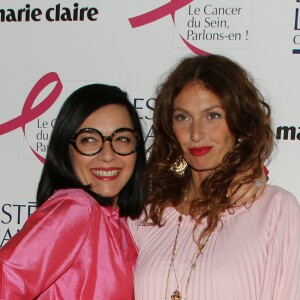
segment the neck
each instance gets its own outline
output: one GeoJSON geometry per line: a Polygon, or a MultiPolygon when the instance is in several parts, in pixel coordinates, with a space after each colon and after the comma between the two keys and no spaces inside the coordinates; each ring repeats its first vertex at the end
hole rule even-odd
{"type": "Polygon", "coordinates": [[[200,199],[200,197],[196,196],[195,197],[195,193],[192,188],[191,188],[186,191],[184,196],[180,203],[174,208],[182,214],[185,215],[190,215],[190,209],[192,201],[197,200],[195,199],[200,199]]]}
{"type": "Polygon", "coordinates": [[[113,200],[112,208],[113,206],[113,208],[117,208],[118,206],[117,201],[118,203],[118,197],[114,197],[113,200]]]}
{"type": "Polygon", "coordinates": [[[197,187],[196,191],[199,188],[204,180],[210,175],[216,171],[216,168],[213,169],[208,170],[204,170],[198,171],[193,169],[191,170],[192,180],[192,186],[197,187]]]}
{"type": "Polygon", "coordinates": [[[186,197],[185,202],[191,202],[202,197],[201,185],[202,181],[201,183],[200,181],[192,179],[189,189],[188,187],[187,195],[187,199],[186,197]]]}

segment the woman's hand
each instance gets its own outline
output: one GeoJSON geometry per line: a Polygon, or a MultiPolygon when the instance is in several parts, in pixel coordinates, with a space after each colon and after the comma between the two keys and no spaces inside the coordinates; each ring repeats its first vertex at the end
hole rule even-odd
{"type": "Polygon", "coordinates": [[[240,181],[243,176],[244,178],[245,174],[238,174],[232,183],[228,190],[227,196],[230,198],[230,204],[232,204],[235,206],[247,205],[251,205],[255,200],[261,196],[265,189],[267,180],[267,178],[264,170],[258,179],[251,183],[240,184],[237,188],[234,183],[240,181]]]}

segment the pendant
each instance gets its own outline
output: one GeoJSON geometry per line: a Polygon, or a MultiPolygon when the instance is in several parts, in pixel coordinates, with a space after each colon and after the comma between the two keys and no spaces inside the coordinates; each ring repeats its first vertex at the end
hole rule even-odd
{"type": "Polygon", "coordinates": [[[172,295],[171,298],[173,300],[181,300],[182,298],[182,297],[181,293],[177,290],[175,290],[172,295]]]}

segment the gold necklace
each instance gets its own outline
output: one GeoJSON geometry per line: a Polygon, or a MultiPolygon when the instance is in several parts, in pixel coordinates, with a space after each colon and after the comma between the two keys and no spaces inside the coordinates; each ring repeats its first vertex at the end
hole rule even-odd
{"type": "MultiPolygon", "coordinates": [[[[176,255],[176,251],[179,233],[182,221],[183,215],[183,207],[188,197],[185,197],[184,200],[181,205],[180,210],[180,214],[178,218],[178,222],[177,227],[176,234],[172,251],[172,254],[170,263],[167,275],[167,278],[165,294],[165,300],[167,300],[167,298],[169,287],[169,282],[171,271],[172,267],[173,268],[176,281],[176,290],[172,293],[171,298],[173,300],[182,300],[182,294],[179,290],[179,283],[177,279],[176,272],[174,266],[174,262],[176,255]]],[[[187,280],[185,290],[185,294],[187,294],[188,288],[190,282],[191,276],[196,267],[197,261],[201,253],[203,255],[203,251],[211,234],[210,234],[208,235],[207,235],[203,244],[201,244],[195,255],[194,255],[191,261],[191,262],[190,266],[189,264],[186,270],[190,268],[190,271],[187,280]],[[193,261],[194,256],[195,258],[193,261]]],[[[183,275],[181,281],[184,277],[185,271],[183,275]]]]}

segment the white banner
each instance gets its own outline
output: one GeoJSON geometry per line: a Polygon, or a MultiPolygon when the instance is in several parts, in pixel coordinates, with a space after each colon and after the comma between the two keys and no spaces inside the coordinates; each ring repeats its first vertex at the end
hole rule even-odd
{"type": "Polygon", "coordinates": [[[297,74],[300,67],[300,0],[251,0],[154,0],[150,1],[130,0],[117,1],[97,0],[73,1],[2,0],[0,6],[0,36],[1,40],[0,55],[1,62],[0,75],[1,80],[0,117],[0,179],[1,185],[0,208],[0,247],[4,245],[21,227],[30,214],[35,210],[35,194],[55,117],[63,101],[75,89],[88,83],[98,82],[116,85],[126,90],[140,115],[144,126],[147,146],[151,145],[152,131],[152,118],[156,85],[164,74],[183,56],[192,53],[214,53],[226,55],[241,63],[253,76],[273,110],[273,125],[278,144],[274,159],[268,167],[270,174],[269,183],[279,185],[289,190],[300,200],[300,189],[296,172],[300,165],[299,83],[297,74]]]}

